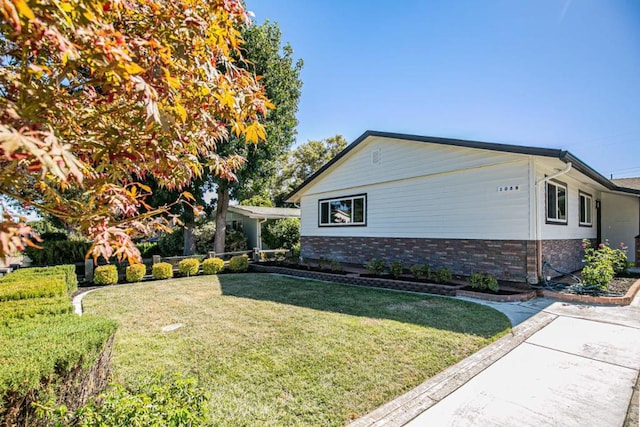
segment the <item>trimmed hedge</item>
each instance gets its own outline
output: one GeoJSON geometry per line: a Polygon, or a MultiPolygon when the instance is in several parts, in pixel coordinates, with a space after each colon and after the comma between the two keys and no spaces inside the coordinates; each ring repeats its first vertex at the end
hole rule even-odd
{"type": "Polygon", "coordinates": [[[34,265],[42,266],[53,265],[61,265],[70,263],[80,263],[84,262],[85,257],[91,246],[91,242],[77,241],[70,241],[65,240],[61,241],[46,241],[41,244],[42,249],[33,248],[29,247],[24,250],[32,261],[34,265]]]}
{"type": "Polygon", "coordinates": [[[130,283],[137,282],[141,281],[144,276],[145,276],[146,272],[146,266],[143,264],[134,264],[126,267],[126,281],[130,283]]]}
{"type": "Polygon", "coordinates": [[[20,280],[2,281],[0,287],[0,302],[5,301],[10,301],[34,298],[47,298],[67,295],[67,287],[64,280],[64,276],[60,275],[57,275],[46,278],[42,277],[25,277],[20,280]]]}
{"type": "Polygon", "coordinates": [[[69,295],[77,290],[78,281],[75,272],[75,266],[71,265],[59,265],[61,266],[48,267],[26,268],[20,269],[0,278],[0,283],[13,283],[26,281],[27,282],[39,281],[44,283],[45,286],[52,277],[58,277],[62,279],[65,284],[67,291],[69,295]]]}
{"type": "Polygon", "coordinates": [[[159,279],[167,279],[173,277],[173,267],[170,263],[163,262],[157,263],[152,266],[152,274],[154,278],[159,279]]]}
{"type": "Polygon", "coordinates": [[[224,261],[220,258],[214,257],[216,258],[211,258],[205,259],[202,263],[203,273],[206,275],[216,274],[224,269],[224,261]]]}
{"type": "Polygon", "coordinates": [[[230,271],[235,272],[245,272],[248,268],[248,255],[242,255],[240,256],[235,256],[230,259],[228,267],[230,271]]]}
{"type": "Polygon", "coordinates": [[[93,282],[97,285],[114,285],[118,283],[118,273],[116,265],[103,265],[95,268],[94,274],[94,278],[93,282]]]}
{"type": "Polygon", "coordinates": [[[30,318],[42,315],[50,315],[67,314],[73,312],[73,307],[67,296],[58,296],[47,298],[34,298],[22,300],[13,300],[0,303],[0,324],[3,324],[6,319],[19,319],[30,318]]]}
{"type": "Polygon", "coordinates": [[[194,258],[182,259],[178,264],[178,269],[179,273],[186,276],[190,276],[197,275],[200,265],[200,261],[194,258]]]}
{"type": "Polygon", "coordinates": [[[54,380],[55,376],[68,371],[77,366],[87,367],[93,364],[104,347],[106,342],[115,332],[117,324],[110,320],[86,316],[81,317],[71,314],[51,316],[43,316],[32,319],[10,319],[0,326],[0,361],[0,400],[9,392],[15,392],[26,395],[31,392],[41,390],[54,380]]]}

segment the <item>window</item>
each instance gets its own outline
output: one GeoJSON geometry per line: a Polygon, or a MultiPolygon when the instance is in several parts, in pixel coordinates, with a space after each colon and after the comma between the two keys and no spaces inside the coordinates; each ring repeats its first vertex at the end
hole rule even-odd
{"type": "Polygon", "coordinates": [[[579,226],[592,226],[592,211],[593,201],[592,196],[586,193],[579,192],[579,226]]]}
{"type": "Polygon", "coordinates": [[[338,226],[361,225],[366,225],[366,194],[357,195],[334,199],[319,200],[319,226],[338,226]]]}
{"type": "Polygon", "coordinates": [[[567,224],[567,189],[566,185],[556,182],[547,182],[546,186],[547,194],[547,213],[546,218],[548,223],[554,223],[567,224]]]}

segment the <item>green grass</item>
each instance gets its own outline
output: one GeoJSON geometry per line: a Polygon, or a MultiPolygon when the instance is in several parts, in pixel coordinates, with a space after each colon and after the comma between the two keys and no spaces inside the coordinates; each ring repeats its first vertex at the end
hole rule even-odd
{"type": "Polygon", "coordinates": [[[505,316],[489,308],[458,300],[354,287],[262,274],[228,274],[217,276],[201,276],[104,289],[87,295],[82,303],[87,313],[119,321],[113,364],[115,379],[134,385],[149,372],[157,369],[193,375],[211,394],[212,425],[341,425],[374,409],[490,343],[508,331],[511,325],[505,316]],[[161,332],[162,326],[183,322],[184,327],[168,333],[161,332]]]}

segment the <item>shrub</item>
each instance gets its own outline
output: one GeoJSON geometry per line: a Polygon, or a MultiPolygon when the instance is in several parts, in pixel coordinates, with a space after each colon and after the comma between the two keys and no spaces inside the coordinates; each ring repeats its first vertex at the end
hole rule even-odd
{"type": "Polygon", "coordinates": [[[245,272],[248,268],[248,255],[242,255],[240,256],[235,256],[230,259],[228,267],[230,271],[235,272],[245,272]]]}
{"type": "Polygon", "coordinates": [[[57,232],[51,231],[49,232],[45,232],[40,234],[40,238],[44,241],[63,241],[68,240],[68,238],[67,233],[63,232],[57,232]]]}
{"type": "Polygon", "coordinates": [[[25,249],[25,253],[32,261],[33,265],[39,266],[56,265],[60,265],[72,263],[80,263],[84,262],[85,257],[91,246],[90,242],[71,240],[62,240],[58,241],[54,240],[52,241],[46,241],[40,244],[41,249],[29,247],[25,249]]]}
{"type": "Polygon", "coordinates": [[[95,268],[94,275],[94,284],[99,285],[113,285],[118,283],[118,273],[116,265],[103,265],[95,268]]]}
{"type": "Polygon", "coordinates": [[[586,264],[582,271],[582,281],[586,286],[595,287],[606,292],[610,283],[615,275],[625,273],[628,265],[626,253],[627,249],[622,243],[619,249],[611,249],[607,240],[600,244],[597,249],[592,247],[589,239],[584,239],[582,243],[584,250],[586,264]]]}
{"type": "Polygon", "coordinates": [[[182,228],[176,228],[170,233],[166,233],[161,235],[158,241],[159,251],[160,249],[160,255],[164,257],[177,256],[182,255],[183,251],[184,243],[184,233],[182,228]]]}
{"type": "Polygon", "coordinates": [[[158,243],[144,242],[146,243],[140,243],[136,244],[136,247],[140,252],[142,258],[151,258],[155,255],[160,255],[161,253],[160,248],[158,243]]]}
{"type": "Polygon", "coordinates": [[[291,253],[292,257],[299,258],[300,256],[300,249],[301,251],[300,243],[296,243],[298,244],[293,245],[291,249],[291,253]]]}
{"type": "Polygon", "coordinates": [[[611,264],[601,262],[586,265],[583,269],[581,274],[582,276],[582,282],[588,286],[597,288],[603,291],[606,291],[614,276],[614,270],[611,264]]]}
{"type": "Polygon", "coordinates": [[[364,266],[367,271],[371,274],[376,275],[381,275],[384,273],[385,267],[385,261],[383,260],[379,260],[373,259],[366,262],[364,266]]]}
{"type": "Polygon", "coordinates": [[[275,249],[282,248],[291,249],[300,242],[300,219],[296,218],[283,218],[266,225],[263,229],[262,237],[264,241],[270,248],[275,249]]]}
{"type": "Polygon", "coordinates": [[[243,232],[239,230],[234,230],[227,227],[225,235],[225,252],[233,252],[242,251],[247,249],[248,245],[247,239],[243,232]]]}
{"type": "Polygon", "coordinates": [[[208,220],[196,226],[193,232],[193,236],[195,241],[195,245],[196,253],[201,254],[205,254],[209,251],[214,247],[215,230],[216,230],[215,220],[208,220]]]}
{"type": "Polygon", "coordinates": [[[116,323],[110,320],[88,316],[78,316],[74,314],[51,316],[39,316],[32,319],[6,319],[0,323],[0,361],[0,396],[6,396],[9,392],[28,399],[47,389],[53,391],[59,385],[54,381],[79,368],[87,368],[93,365],[104,348],[106,342],[116,330],[116,323]]]}
{"type": "Polygon", "coordinates": [[[477,273],[473,273],[469,278],[469,282],[472,288],[480,290],[489,290],[495,292],[499,291],[499,284],[497,278],[489,274],[477,273]]]}
{"type": "Polygon", "coordinates": [[[199,270],[200,264],[199,260],[195,258],[182,259],[178,264],[178,270],[181,275],[190,276],[197,275],[199,270]]]}
{"type": "Polygon", "coordinates": [[[10,274],[0,278],[0,281],[5,282],[11,281],[12,282],[24,280],[26,278],[30,278],[39,277],[42,281],[42,278],[47,278],[47,281],[50,277],[57,276],[62,277],[66,285],[69,295],[74,292],[77,288],[78,283],[74,265],[57,265],[59,266],[45,267],[36,267],[20,269],[10,274]]]}
{"type": "Polygon", "coordinates": [[[341,263],[337,260],[331,260],[330,265],[331,270],[337,272],[342,272],[344,269],[341,263]]]}
{"type": "Polygon", "coordinates": [[[34,298],[45,298],[61,296],[67,296],[67,287],[64,281],[64,276],[59,274],[46,277],[41,276],[21,277],[16,278],[9,275],[0,282],[0,302],[5,301],[10,301],[34,298]]]}
{"type": "Polygon", "coordinates": [[[403,263],[400,261],[395,261],[390,264],[389,269],[390,274],[395,278],[398,278],[403,273],[404,269],[403,263]]]}
{"type": "Polygon", "coordinates": [[[202,264],[203,269],[203,273],[206,275],[216,274],[220,272],[224,269],[224,262],[222,259],[215,257],[217,258],[209,258],[204,260],[202,264]]]}
{"type": "Polygon", "coordinates": [[[173,277],[173,266],[169,263],[163,262],[153,264],[152,269],[152,274],[154,278],[159,279],[167,279],[173,277]]]}
{"type": "Polygon", "coordinates": [[[184,378],[177,374],[173,380],[168,380],[158,376],[144,380],[141,385],[131,389],[119,384],[112,384],[96,398],[90,400],[88,404],[73,412],[68,411],[66,407],[59,407],[55,409],[44,407],[40,417],[46,419],[50,425],[68,426],[77,424],[89,427],[109,425],[118,426],[140,425],[167,426],[190,426],[207,425],[209,409],[208,402],[209,396],[206,391],[197,385],[197,381],[193,378],[184,378]]]}
{"type": "Polygon", "coordinates": [[[0,319],[4,320],[11,319],[20,319],[31,318],[44,315],[56,315],[73,313],[73,306],[70,301],[68,296],[43,297],[5,301],[0,304],[0,319]]]}
{"type": "Polygon", "coordinates": [[[441,283],[444,284],[450,282],[452,278],[452,274],[451,270],[445,267],[443,267],[435,270],[431,278],[437,282],[437,283],[441,283]]]}
{"type": "Polygon", "coordinates": [[[146,266],[143,264],[134,264],[126,267],[126,281],[130,283],[134,282],[138,282],[142,280],[142,279],[146,273],[146,266]]]}
{"type": "Polygon", "coordinates": [[[414,277],[420,279],[428,279],[430,275],[430,266],[427,264],[422,265],[418,264],[410,266],[410,270],[411,272],[414,277]]]}

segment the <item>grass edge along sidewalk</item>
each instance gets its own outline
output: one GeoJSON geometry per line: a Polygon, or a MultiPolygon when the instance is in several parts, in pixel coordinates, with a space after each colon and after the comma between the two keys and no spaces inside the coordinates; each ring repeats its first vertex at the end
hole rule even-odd
{"type": "Polygon", "coordinates": [[[453,299],[347,286],[265,274],[227,274],[218,276],[201,276],[110,288],[87,295],[83,301],[85,313],[103,316],[120,322],[112,364],[116,380],[133,385],[147,372],[156,369],[195,376],[211,395],[210,408],[212,423],[220,425],[283,424],[310,425],[343,425],[403,393],[497,339],[511,329],[508,319],[493,309],[453,299]],[[179,323],[185,326],[170,332],[161,332],[164,326],[179,323]]]}

